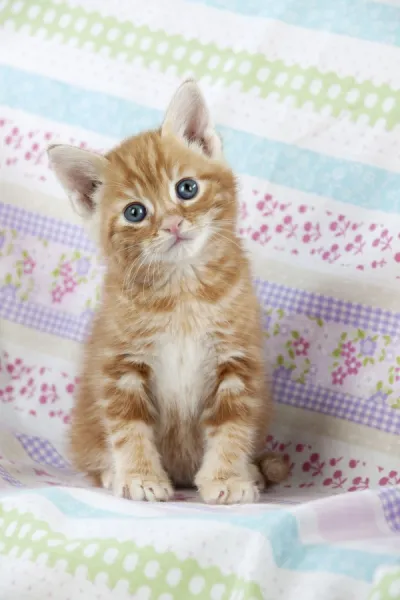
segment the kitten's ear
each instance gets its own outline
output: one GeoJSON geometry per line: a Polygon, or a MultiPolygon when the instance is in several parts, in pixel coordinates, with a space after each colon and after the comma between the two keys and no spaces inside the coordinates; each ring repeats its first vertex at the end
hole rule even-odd
{"type": "Polygon", "coordinates": [[[94,192],[98,186],[102,183],[105,169],[108,162],[106,158],[98,154],[72,146],[66,145],[53,145],[48,148],[48,154],[50,163],[57,177],[67,193],[76,212],[83,217],[90,217],[94,212],[96,207],[95,205],[94,192]]]}
{"type": "Polygon", "coordinates": [[[212,123],[207,105],[197,84],[192,80],[188,80],[179,87],[172,100],[167,110],[164,122],[162,128],[162,134],[171,133],[181,138],[189,144],[196,146],[205,154],[213,158],[219,158],[222,154],[222,147],[221,140],[216,131],[212,123]]]}

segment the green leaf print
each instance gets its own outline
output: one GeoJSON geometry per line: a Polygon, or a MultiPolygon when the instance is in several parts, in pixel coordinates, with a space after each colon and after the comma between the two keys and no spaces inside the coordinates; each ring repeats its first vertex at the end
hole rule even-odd
{"type": "Polygon", "coordinates": [[[384,335],[382,336],[384,340],[386,346],[390,344],[391,342],[391,336],[387,335],[384,335]]]}
{"type": "Polygon", "coordinates": [[[277,360],[277,364],[280,366],[284,364],[284,359],[283,355],[279,354],[281,355],[278,355],[277,360]]]}
{"type": "Polygon", "coordinates": [[[365,333],[362,329],[358,329],[357,332],[357,339],[364,339],[365,337],[365,333]]]}
{"type": "Polygon", "coordinates": [[[381,380],[377,382],[376,388],[378,391],[382,390],[383,386],[383,381],[381,380]]]}
{"type": "Polygon", "coordinates": [[[291,334],[294,339],[298,339],[300,336],[298,331],[295,330],[291,332],[291,334]]]}
{"type": "Polygon", "coordinates": [[[347,332],[345,332],[341,334],[340,338],[343,342],[344,341],[347,339],[347,332]]]}
{"type": "Polygon", "coordinates": [[[12,282],[12,276],[9,272],[5,277],[5,283],[7,284],[11,284],[12,282]]]}

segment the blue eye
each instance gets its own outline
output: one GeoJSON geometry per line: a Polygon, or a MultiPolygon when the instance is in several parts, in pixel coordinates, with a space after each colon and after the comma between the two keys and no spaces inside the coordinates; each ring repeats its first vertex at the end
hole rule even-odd
{"type": "Polygon", "coordinates": [[[132,223],[138,223],[144,220],[147,214],[147,211],[144,205],[140,203],[132,203],[125,208],[124,212],[124,216],[126,220],[132,223]]]}
{"type": "Polygon", "coordinates": [[[196,181],[188,178],[189,179],[183,179],[176,184],[176,193],[178,197],[182,200],[190,200],[194,198],[198,193],[199,187],[196,181]]]}

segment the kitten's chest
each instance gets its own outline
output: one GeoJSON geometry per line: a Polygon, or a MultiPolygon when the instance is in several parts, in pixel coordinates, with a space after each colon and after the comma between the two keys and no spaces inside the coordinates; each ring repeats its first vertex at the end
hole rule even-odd
{"type": "Polygon", "coordinates": [[[173,321],[159,337],[156,342],[154,350],[154,356],[152,390],[162,412],[178,412],[182,418],[189,418],[195,415],[207,396],[211,393],[216,381],[217,360],[214,337],[207,326],[188,329],[173,321]]]}

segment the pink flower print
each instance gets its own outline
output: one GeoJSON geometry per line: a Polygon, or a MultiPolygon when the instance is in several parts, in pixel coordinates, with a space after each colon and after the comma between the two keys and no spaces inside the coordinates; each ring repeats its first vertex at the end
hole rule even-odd
{"type": "Polygon", "coordinates": [[[351,375],[353,374],[357,374],[361,366],[361,362],[357,360],[358,359],[354,356],[349,357],[345,362],[346,367],[347,365],[347,373],[351,375]]]}
{"type": "Polygon", "coordinates": [[[63,263],[60,268],[60,275],[63,277],[69,277],[73,270],[71,265],[69,264],[71,263],[63,263]]]}
{"type": "Polygon", "coordinates": [[[64,291],[60,286],[56,286],[52,291],[52,302],[55,303],[61,303],[62,299],[64,295],[64,291]]]}
{"type": "Polygon", "coordinates": [[[340,384],[338,385],[343,385],[345,379],[348,373],[346,372],[342,366],[339,366],[336,370],[332,372],[332,384],[335,385],[340,384]]]}
{"type": "Polygon", "coordinates": [[[320,460],[320,455],[317,453],[312,453],[308,461],[304,462],[302,466],[302,471],[306,473],[312,473],[313,477],[323,474],[323,470],[326,463],[320,460]]]}
{"type": "Polygon", "coordinates": [[[302,356],[307,356],[308,354],[308,350],[310,345],[308,341],[307,341],[302,337],[300,337],[293,342],[294,349],[297,356],[304,355],[302,356]]]}
{"type": "Polygon", "coordinates": [[[36,265],[36,263],[29,255],[24,259],[23,266],[23,270],[24,274],[32,274],[33,271],[36,265]]]}
{"type": "Polygon", "coordinates": [[[341,470],[336,470],[333,474],[333,476],[325,479],[322,484],[327,487],[331,487],[334,489],[343,488],[344,483],[347,481],[347,478],[344,478],[341,470]]]}
{"type": "Polygon", "coordinates": [[[362,479],[362,477],[358,476],[354,478],[353,477],[352,484],[353,484],[347,491],[352,492],[360,490],[365,490],[369,488],[369,478],[362,479]]]}
{"type": "Polygon", "coordinates": [[[379,484],[380,486],[393,485],[398,485],[400,482],[400,478],[399,473],[395,470],[393,470],[389,472],[387,476],[383,477],[379,480],[379,484]]]}
{"type": "Polygon", "coordinates": [[[240,207],[240,220],[246,220],[246,219],[248,216],[247,204],[245,202],[241,202],[240,207]]]}
{"type": "Polygon", "coordinates": [[[356,352],[356,347],[351,343],[353,342],[348,342],[341,345],[341,356],[346,357],[344,358],[350,359],[352,354],[356,352]]]}
{"type": "Polygon", "coordinates": [[[64,280],[64,291],[67,293],[72,293],[75,289],[77,285],[77,282],[71,277],[66,277],[64,280]]]}
{"type": "Polygon", "coordinates": [[[395,367],[395,380],[396,382],[400,381],[400,367],[395,367]]]}
{"type": "Polygon", "coordinates": [[[254,241],[258,241],[261,245],[265,245],[266,244],[271,240],[271,236],[269,234],[268,236],[269,229],[268,225],[264,224],[262,225],[261,225],[260,229],[252,233],[252,238],[254,241]]]}

